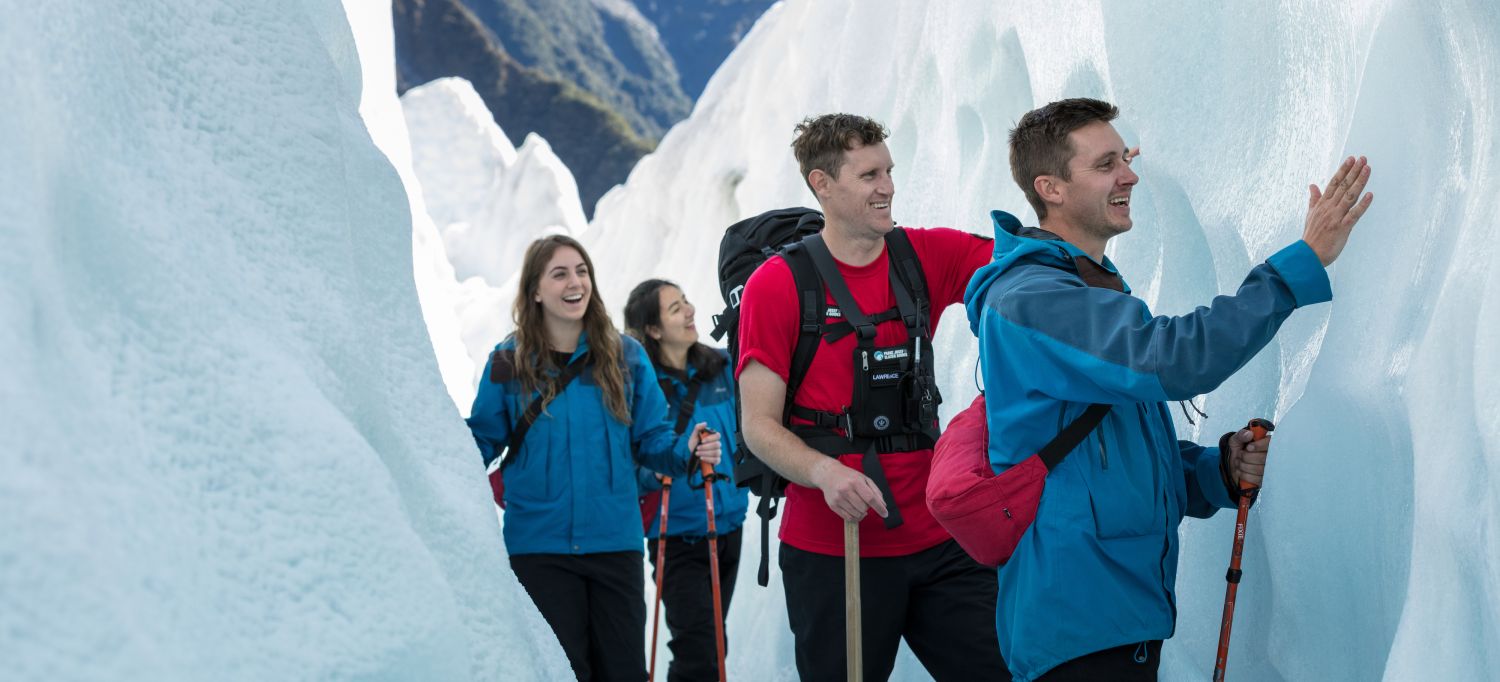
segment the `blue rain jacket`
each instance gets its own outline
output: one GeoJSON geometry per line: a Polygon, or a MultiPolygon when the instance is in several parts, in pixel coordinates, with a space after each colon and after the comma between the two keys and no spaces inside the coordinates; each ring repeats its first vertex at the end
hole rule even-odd
{"type": "MultiPolygon", "coordinates": [[[[692,417],[685,428],[690,429],[700,421],[720,434],[722,452],[731,453],[736,450],[737,423],[734,405],[733,363],[729,361],[726,351],[715,349],[726,364],[716,376],[707,379],[699,391],[692,417]]],[[[701,474],[691,471],[687,478],[675,478],[668,504],[667,533],[669,537],[705,537],[708,531],[705,492],[690,486],[702,484],[701,474]]],[[[734,482],[732,457],[725,457],[715,471],[731,477],[714,483],[715,529],[718,534],[724,535],[739,529],[743,524],[748,504],[748,489],[738,487],[734,482]]],[[[675,425],[689,387],[678,374],[663,371],[657,374],[671,384],[666,398],[670,407],[669,422],[675,425]]],[[[639,476],[642,491],[660,490],[662,486],[652,471],[642,468],[639,476]]],[[[649,510],[647,537],[654,539],[660,536],[659,507],[649,510]]],[[[686,371],[689,379],[696,378],[697,370],[691,366],[686,371]]]]}
{"type": "MultiPolygon", "coordinates": [[[[1219,471],[1219,449],[1177,440],[1166,401],[1184,400],[1214,390],[1265,346],[1294,308],[1332,299],[1328,276],[1312,249],[1301,240],[1283,249],[1250,272],[1234,296],[1216,296],[1210,305],[1179,317],[1154,316],[1144,302],[1126,293],[1085,286],[1073,261],[1083,251],[1040,230],[1023,228],[1013,216],[995,210],[995,260],[975,273],[964,296],[971,328],[979,338],[981,366],[986,390],[990,464],[998,474],[1036,452],[1093,402],[1114,406],[1099,427],[1048,475],[1035,522],[1008,563],[999,569],[997,629],[1002,652],[1017,682],[1030,681],[1064,661],[1105,649],[1173,635],[1179,526],[1184,514],[1204,518],[1234,503],[1219,471]]],[[[1118,272],[1106,257],[1103,268],[1118,272]]]]}
{"type": "MultiPolygon", "coordinates": [[[[622,337],[627,397],[630,403],[632,424],[624,424],[609,414],[591,369],[582,373],[554,398],[528,432],[514,461],[505,470],[505,507],[502,528],[507,551],[512,555],[545,553],[580,554],[619,551],[642,551],[644,539],[640,521],[636,469],[637,463],[676,476],[686,473],[688,434],[676,435],[667,419],[667,405],[644,349],[632,338],[622,337]]],[[[504,449],[513,427],[537,393],[521,391],[519,377],[498,384],[491,381],[491,366],[487,362],[468,421],[487,467],[504,449]]],[[[587,339],[581,337],[573,358],[587,350],[587,339]]],[[[512,338],[497,345],[496,350],[515,348],[512,338]]]]}

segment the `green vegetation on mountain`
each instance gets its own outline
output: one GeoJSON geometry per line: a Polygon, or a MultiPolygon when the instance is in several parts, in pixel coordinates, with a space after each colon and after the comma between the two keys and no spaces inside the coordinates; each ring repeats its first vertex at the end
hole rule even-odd
{"type": "Polygon", "coordinates": [[[627,0],[464,0],[464,4],[513,59],[552,78],[568,82],[594,95],[623,116],[640,136],[657,140],[670,126],[688,115],[693,101],[683,92],[673,60],[659,38],[655,27],[627,0]]]}
{"type": "Polygon", "coordinates": [[[635,0],[640,12],[655,25],[680,74],[682,90],[695,101],[701,94],[709,79],[759,18],[776,0],[695,0],[689,3],[678,0],[635,0]]]}
{"type": "Polygon", "coordinates": [[[636,161],[654,148],[655,142],[636,133],[627,119],[600,99],[570,83],[525,66],[513,59],[461,0],[393,0],[399,92],[445,75],[462,77],[470,81],[511,141],[518,146],[532,130],[544,137],[575,176],[585,211],[591,218],[595,202],[609,189],[625,179],[636,161]]]}

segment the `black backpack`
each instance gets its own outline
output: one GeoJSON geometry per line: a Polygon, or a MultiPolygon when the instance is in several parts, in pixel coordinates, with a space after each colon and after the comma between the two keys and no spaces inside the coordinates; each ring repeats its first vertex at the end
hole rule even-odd
{"type": "MultiPolygon", "coordinates": [[[[791,359],[782,423],[789,428],[796,395],[825,334],[835,338],[852,332],[849,322],[826,324],[826,289],[803,239],[818,235],[823,227],[823,215],[816,210],[801,207],[774,210],[731,224],[721,242],[719,258],[719,284],[727,308],[714,317],[713,339],[720,341],[727,335],[730,361],[739,362],[739,307],[745,283],[759,266],[774,255],[781,255],[790,268],[798,295],[800,330],[791,359]]],[[[762,521],[761,550],[758,584],[768,585],[769,521],[775,517],[788,482],[749,451],[742,432],[736,433],[735,472],[736,485],[751,489],[760,499],[756,512],[762,521]]],[[[925,276],[911,243],[899,227],[886,237],[890,267],[918,305],[924,329],[930,316],[925,276]]],[[[735,407],[738,425],[741,419],[741,403],[736,382],[735,407]]],[[[888,485],[882,485],[887,496],[890,504],[888,485]]]]}
{"type": "MultiPolygon", "coordinates": [[[[727,333],[729,359],[737,365],[739,358],[738,328],[741,297],[745,284],[756,269],[768,259],[789,249],[799,249],[802,238],[818,234],[823,226],[823,215],[816,210],[801,207],[774,210],[737,222],[729,227],[721,241],[719,257],[719,284],[726,308],[713,318],[712,338],[719,342],[727,333]]],[[[761,497],[762,517],[768,520],[776,515],[776,500],[782,496],[787,482],[749,452],[742,433],[735,433],[739,449],[734,454],[737,485],[749,488],[761,497]]],[[[787,421],[800,378],[809,366],[819,341],[817,334],[800,334],[791,361],[792,370],[782,421],[787,421]]],[[[821,281],[809,268],[792,268],[798,292],[816,292],[812,311],[804,310],[803,322],[822,313],[817,307],[823,300],[821,281]]],[[[737,425],[741,417],[738,386],[736,382],[735,408],[737,425]]],[[[822,317],[816,317],[816,324],[821,325],[822,317]]]]}

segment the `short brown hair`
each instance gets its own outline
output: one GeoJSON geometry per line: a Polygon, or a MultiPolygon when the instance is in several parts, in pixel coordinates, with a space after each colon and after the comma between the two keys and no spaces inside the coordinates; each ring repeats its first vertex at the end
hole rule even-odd
{"type": "Polygon", "coordinates": [[[1026,113],[1009,133],[1010,164],[1013,178],[1035,210],[1039,220],[1045,218],[1047,210],[1034,185],[1035,178],[1044,175],[1052,175],[1070,181],[1068,164],[1075,152],[1068,138],[1071,132],[1094,122],[1110,122],[1118,116],[1118,107],[1100,100],[1085,98],[1073,98],[1056,101],[1026,113]]]}
{"type": "Polygon", "coordinates": [[[858,146],[870,145],[883,142],[889,135],[889,131],[881,124],[871,119],[851,114],[835,113],[805,119],[793,129],[796,137],[791,144],[805,184],[812,169],[820,169],[837,180],[838,171],[844,160],[845,152],[858,146]]]}

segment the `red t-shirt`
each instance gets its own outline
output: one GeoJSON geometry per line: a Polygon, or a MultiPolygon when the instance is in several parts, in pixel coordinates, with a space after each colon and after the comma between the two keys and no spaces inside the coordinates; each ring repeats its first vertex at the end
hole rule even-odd
{"type": "MultiPolygon", "coordinates": [[[[787,380],[800,323],[795,284],[789,267],[781,257],[773,257],[756,270],[746,283],[740,311],[740,369],[753,359],[787,380]]],[[[880,454],[880,460],[905,523],[892,530],[886,529],[880,516],[870,512],[860,524],[860,555],[868,558],[909,555],[936,545],[951,537],[926,509],[925,493],[932,453],[931,449],[912,452],[880,454]]],[[[950,228],[906,229],[924,271],[931,305],[931,327],[935,331],[944,308],[962,300],[964,290],[975,270],[991,261],[993,241],[950,228]]],[[[808,552],[839,556],[843,554],[843,520],[828,508],[820,490],[790,483],[787,488],[780,534],[781,541],[808,552]]],[[[836,342],[820,344],[796,397],[796,404],[819,411],[840,412],[852,402],[854,334],[845,335],[836,342]]],[[[889,281],[889,255],[884,251],[874,262],[858,268],[839,262],[838,267],[861,310],[868,315],[878,314],[896,305],[889,281]]],[[[906,329],[898,318],[878,325],[876,345],[898,345],[906,340],[906,329]]],[[[846,466],[861,470],[861,454],[849,454],[838,457],[846,466]]],[[[831,293],[827,294],[827,305],[837,306],[831,293]]]]}

